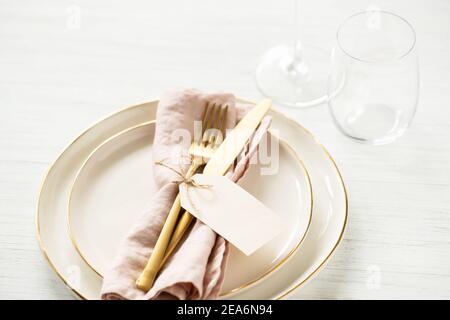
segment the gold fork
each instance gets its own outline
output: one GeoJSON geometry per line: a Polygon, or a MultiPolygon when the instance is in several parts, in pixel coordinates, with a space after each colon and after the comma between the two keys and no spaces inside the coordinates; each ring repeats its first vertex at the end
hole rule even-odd
{"type": "MultiPolygon", "coordinates": [[[[201,137],[193,140],[189,149],[189,153],[191,157],[191,164],[186,174],[186,178],[192,177],[200,167],[208,161],[223,140],[228,109],[227,105],[223,106],[219,104],[212,103],[208,103],[202,115],[202,132],[201,137]]],[[[153,285],[153,283],[161,267],[166,260],[165,255],[175,227],[181,207],[180,202],[180,195],[178,194],[167,217],[156,244],[147,264],[136,282],[136,286],[143,291],[148,291],[153,285]]],[[[177,237],[176,243],[171,245],[169,255],[178,243],[181,237],[178,238],[179,232],[177,232],[177,237]]],[[[191,215],[185,211],[183,218],[186,214],[191,215]]],[[[183,226],[183,230],[188,229],[183,226]]],[[[185,219],[179,222],[187,220],[185,219]]]]}

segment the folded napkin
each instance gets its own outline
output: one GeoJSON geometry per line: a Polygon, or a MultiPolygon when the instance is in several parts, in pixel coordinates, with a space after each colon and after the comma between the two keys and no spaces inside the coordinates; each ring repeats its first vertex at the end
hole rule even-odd
{"type": "MultiPolygon", "coordinates": [[[[178,191],[178,184],[173,182],[180,179],[175,173],[163,166],[154,166],[154,178],[159,190],[152,198],[149,206],[135,224],[119,248],[117,255],[110,268],[104,276],[101,297],[106,300],[125,299],[216,299],[224,279],[224,272],[229,252],[228,243],[202,222],[197,220],[188,235],[164,266],[149,292],[144,292],[136,288],[135,282],[144,268],[147,262],[178,191]]],[[[209,101],[228,105],[227,128],[233,128],[243,115],[250,109],[252,105],[238,104],[232,94],[206,94],[191,89],[172,91],[163,96],[158,105],[156,127],[153,149],[153,161],[161,160],[172,165],[177,164],[181,170],[187,171],[190,163],[179,163],[180,155],[187,155],[189,145],[174,138],[174,132],[178,129],[188,130],[192,137],[194,130],[194,121],[200,121],[204,108],[209,101]]],[[[238,181],[245,173],[248,168],[251,158],[257,149],[259,143],[266,133],[270,123],[270,117],[266,115],[239,158],[236,166],[226,174],[232,181],[238,181]]]]}

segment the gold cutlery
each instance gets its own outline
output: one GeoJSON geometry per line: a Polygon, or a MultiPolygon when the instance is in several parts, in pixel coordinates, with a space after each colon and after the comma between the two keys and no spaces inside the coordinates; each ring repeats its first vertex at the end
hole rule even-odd
{"type": "MultiPolygon", "coordinates": [[[[271,101],[266,99],[253,108],[236,126],[228,135],[225,140],[214,154],[213,158],[209,161],[203,171],[203,174],[210,175],[222,175],[226,173],[231,165],[240,153],[249,139],[271,107],[271,101]]],[[[163,260],[161,266],[163,265],[173,252],[188,229],[194,217],[189,212],[185,211],[179,221],[168,246],[163,260]]]]}
{"type": "MultiPolygon", "coordinates": [[[[193,140],[189,149],[189,153],[191,157],[191,164],[185,177],[188,179],[194,175],[199,168],[209,160],[223,140],[225,129],[228,106],[212,103],[208,103],[202,115],[202,132],[201,136],[193,140]]],[[[147,291],[151,288],[163,262],[174,229],[177,222],[180,209],[180,195],[178,194],[167,217],[156,244],[147,264],[136,282],[137,287],[143,291],[147,291]]],[[[173,243],[170,252],[173,252],[173,243]]],[[[183,223],[186,219],[187,218],[183,218],[183,223]]],[[[175,242],[178,243],[180,239],[175,242]]]]}

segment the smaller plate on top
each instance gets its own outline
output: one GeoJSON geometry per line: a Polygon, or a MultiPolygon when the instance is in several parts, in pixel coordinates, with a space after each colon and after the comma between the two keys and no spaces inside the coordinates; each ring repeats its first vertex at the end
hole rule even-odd
{"type": "MultiPolygon", "coordinates": [[[[157,189],[153,181],[152,164],[152,149],[155,125],[154,120],[127,129],[109,138],[92,152],[81,167],[75,179],[69,198],[69,233],[73,243],[80,255],[91,268],[102,277],[109,265],[113,260],[120,243],[136,219],[146,207],[157,189]]],[[[251,255],[246,256],[232,246],[221,296],[231,295],[258,283],[278,269],[300,246],[310,225],[312,210],[312,190],[309,176],[303,164],[288,144],[272,136],[271,140],[276,142],[279,147],[278,158],[268,157],[277,160],[276,167],[273,174],[261,174],[264,170],[273,167],[271,162],[265,165],[257,164],[251,165],[247,175],[238,183],[245,189],[280,216],[287,227],[285,231],[251,255]]]]}

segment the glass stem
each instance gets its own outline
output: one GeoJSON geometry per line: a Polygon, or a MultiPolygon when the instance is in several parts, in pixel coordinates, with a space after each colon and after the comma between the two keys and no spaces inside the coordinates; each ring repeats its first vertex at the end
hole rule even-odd
{"type": "Polygon", "coordinates": [[[302,44],[300,40],[301,36],[300,31],[301,28],[300,23],[300,11],[301,9],[300,4],[300,0],[294,0],[295,4],[294,16],[295,22],[295,29],[294,50],[294,63],[297,64],[301,64],[303,59],[302,48],[302,44]]]}
{"type": "Polygon", "coordinates": [[[310,74],[309,69],[307,63],[304,59],[304,50],[302,44],[300,40],[301,37],[300,32],[301,27],[300,24],[300,0],[295,0],[295,32],[294,51],[293,58],[291,64],[289,68],[291,72],[291,74],[295,79],[296,83],[302,83],[310,81],[310,74]]]}

